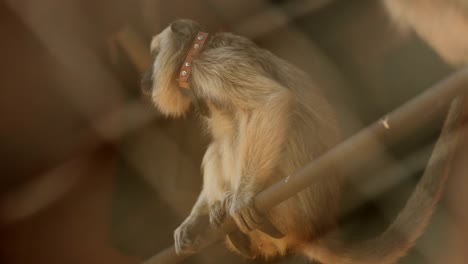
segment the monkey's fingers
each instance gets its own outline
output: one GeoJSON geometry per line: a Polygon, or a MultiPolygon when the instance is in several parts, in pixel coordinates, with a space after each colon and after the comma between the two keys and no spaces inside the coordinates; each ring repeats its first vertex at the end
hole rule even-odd
{"type": "Polygon", "coordinates": [[[253,203],[251,202],[241,208],[231,208],[231,214],[239,228],[242,232],[247,233],[253,230],[257,229],[266,234],[274,238],[281,238],[285,236],[271,223],[271,221],[262,214],[258,212],[253,203]]]}
{"type": "Polygon", "coordinates": [[[256,224],[255,228],[268,235],[274,238],[278,239],[284,237],[284,234],[281,233],[265,215],[260,213],[256,208],[254,204],[253,203],[245,209],[248,213],[248,217],[256,224]]]}
{"type": "Polygon", "coordinates": [[[251,217],[257,224],[256,228],[262,232],[274,238],[278,239],[284,237],[284,234],[281,233],[265,215],[260,213],[253,204],[252,206],[248,208],[249,213],[251,217]]]}
{"type": "Polygon", "coordinates": [[[246,233],[253,230],[258,230],[274,238],[279,239],[285,237],[271,222],[268,218],[264,216],[259,214],[252,207],[248,207],[241,211],[240,215],[238,218],[239,220],[235,222],[238,223],[239,228],[246,233]]]}
{"type": "Polygon", "coordinates": [[[252,258],[254,257],[251,250],[251,242],[248,236],[239,230],[237,228],[236,230],[227,235],[228,243],[230,243],[232,247],[236,250],[243,256],[247,258],[252,258]]]}
{"type": "Polygon", "coordinates": [[[230,214],[233,219],[240,230],[244,233],[248,233],[253,230],[257,228],[261,222],[260,219],[256,219],[252,217],[250,212],[251,205],[243,202],[242,201],[234,200],[234,201],[230,209],[230,214]]]}
{"type": "Polygon", "coordinates": [[[258,228],[260,231],[274,238],[279,239],[284,237],[284,234],[275,227],[268,218],[264,217],[264,221],[258,228]]]}

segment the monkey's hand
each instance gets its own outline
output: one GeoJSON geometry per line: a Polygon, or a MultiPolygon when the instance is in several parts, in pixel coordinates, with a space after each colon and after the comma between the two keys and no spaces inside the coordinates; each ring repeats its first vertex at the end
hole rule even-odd
{"type": "Polygon", "coordinates": [[[175,251],[179,255],[198,252],[199,247],[201,239],[201,234],[203,230],[207,227],[207,217],[199,216],[190,216],[174,231],[175,251]]]}
{"type": "Polygon", "coordinates": [[[262,214],[256,209],[253,198],[253,195],[237,195],[232,196],[231,206],[230,207],[229,212],[232,217],[241,231],[246,234],[251,231],[257,229],[270,236],[274,238],[282,238],[284,235],[262,214]]]}
{"type": "Polygon", "coordinates": [[[217,201],[211,206],[210,211],[210,223],[213,228],[219,228],[226,218],[226,208],[230,207],[226,207],[225,203],[226,199],[223,201],[217,201]]]}
{"type": "Polygon", "coordinates": [[[223,200],[217,201],[210,207],[210,215],[209,213],[210,218],[209,218],[211,226],[215,228],[219,228],[223,223],[224,222],[231,206],[232,202],[232,193],[230,192],[225,192],[223,200]]]}

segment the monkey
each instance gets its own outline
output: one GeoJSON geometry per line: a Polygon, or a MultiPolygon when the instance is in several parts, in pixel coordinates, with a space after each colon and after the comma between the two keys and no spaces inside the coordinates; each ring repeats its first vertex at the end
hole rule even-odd
{"type": "Polygon", "coordinates": [[[462,66],[468,64],[468,0],[383,0],[384,6],[399,29],[403,32],[408,32],[413,31],[427,43],[449,64],[456,67],[462,66]]]}
{"type": "MultiPolygon", "coordinates": [[[[206,36],[204,45],[190,63],[185,61],[192,49],[194,41],[201,38],[202,26],[193,20],[179,19],[172,23],[151,40],[151,50],[154,60],[145,77],[144,85],[149,92],[155,107],[168,117],[182,117],[190,111],[192,105],[204,105],[205,111],[200,116],[212,139],[202,160],[203,176],[203,188],[189,215],[174,232],[174,239],[176,254],[196,253],[200,244],[200,230],[208,226],[218,229],[228,216],[233,218],[238,230],[226,235],[225,243],[232,251],[245,257],[269,259],[288,254],[299,254],[324,264],[333,263],[345,264],[364,263],[394,263],[408,251],[423,231],[440,196],[446,175],[438,162],[433,169],[427,170],[407,204],[387,230],[378,237],[354,244],[347,244],[334,235],[337,228],[338,209],[343,177],[338,168],[307,188],[263,214],[255,208],[254,196],[273,183],[284,179],[340,142],[340,134],[332,108],[307,74],[286,61],[259,47],[247,38],[228,32],[220,32],[206,36]],[[182,88],[178,82],[184,74],[181,70],[182,65],[190,65],[191,74],[188,80],[189,88],[182,88]]],[[[438,155],[443,159],[448,155],[438,155]]],[[[447,148],[442,144],[442,151],[447,148]]]]}

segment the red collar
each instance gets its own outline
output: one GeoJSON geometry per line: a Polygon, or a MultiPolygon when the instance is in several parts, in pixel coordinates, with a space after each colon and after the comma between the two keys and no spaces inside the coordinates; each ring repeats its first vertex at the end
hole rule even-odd
{"type": "Polygon", "coordinates": [[[180,87],[183,88],[188,89],[190,88],[189,81],[190,75],[191,77],[192,63],[193,61],[200,52],[209,34],[204,32],[198,32],[184,61],[180,70],[179,75],[177,80],[180,87]]]}

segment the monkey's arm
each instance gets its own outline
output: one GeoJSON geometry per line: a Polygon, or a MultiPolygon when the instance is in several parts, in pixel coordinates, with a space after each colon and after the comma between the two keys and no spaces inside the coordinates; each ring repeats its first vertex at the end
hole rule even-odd
{"type": "Polygon", "coordinates": [[[208,210],[208,206],[206,198],[206,192],[204,188],[198,198],[190,214],[178,228],[174,231],[174,235],[175,249],[177,254],[189,253],[193,253],[198,251],[198,247],[199,243],[200,235],[209,225],[208,210]]]}
{"type": "Polygon", "coordinates": [[[208,226],[210,222],[213,226],[217,227],[224,221],[225,211],[219,209],[219,202],[222,198],[225,192],[224,186],[220,177],[221,174],[219,156],[219,148],[216,142],[212,142],[208,147],[203,159],[203,188],[195,204],[192,209],[190,214],[178,228],[174,232],[175,247],[178,254],[183,253],[188,253],[197,251],[199,237],[208,226]]]}
{"type": "Polygon", "coordinates": [[[255,195],[263,189],[273,178],[275,171],[279,166],[284,145],[287,134],[288,122],[290,111],[291,97],[288,90],[271,81],[264,83],[265,87],[256,87],[256,89],[269,89],[273,91],[260,101],[255,108],[251,110],[239,124],[239,160],[240,168],[236,171],[240,174],[234,188],[230,210],[230,214],[234,219],[241,231],[246,232],[259,228],[261,230],[274,236],[282,236],[276,231],[271,229],[272,226],[264,222],[265,219],[258,214],[252,202],[255,195]]]}

